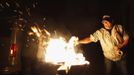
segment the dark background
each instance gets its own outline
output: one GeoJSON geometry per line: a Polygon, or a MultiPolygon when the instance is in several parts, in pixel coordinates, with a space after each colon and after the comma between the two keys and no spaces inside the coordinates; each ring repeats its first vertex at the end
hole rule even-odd
{"type": "MultiPolygon", "coordinates": [[[[134,14],[134,6],[132,0],[0,0],[0,36],[9,36],[10,32],[9,28],[10,28],[12,24],[14,24],[15,21],[20,18],[24,18],[23,19],[24,30],[28,31],[28,27],[33,24],[35,23],[43,26],[47,29],[52,33],[56,33],[54,31],[68,38],[72,36],[78,36],[80,40],[81,39],[89,35],[101,27],[101,19],[103,15],[107,14],[113,17],[115,23],[123,25],[129,33],[130,37],[129,43],[126,48],[128,51],[127,62],[128,60],[128,68],[130,73],[134,73],[132,72],[134,65],[131,63],[134,63],[132,60],[133,60],[133,52],[134,46],[133,48],[134,36],[134,25],[133,20],[134,14]]],[[[80,46],[84,49],[84,54],[86,57],[91,63],[89,70],[90,71],[89,73],[93,75],[98,75],[103,72],[103,57],[102,53],[101,48],[98,41],[98,43],[93,43],[80,46]]],[[[22,54],[31,57],[32,53],[30,50],[26,53],[28,54],[22,54]]]]}

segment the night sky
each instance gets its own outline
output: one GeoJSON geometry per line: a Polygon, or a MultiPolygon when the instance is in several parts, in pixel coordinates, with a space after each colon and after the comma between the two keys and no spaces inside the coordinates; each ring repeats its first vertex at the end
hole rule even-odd
{"type": "Polygon", "coordinates": [[[1,22],[0,23],[1,25],[6,24],[3,26],[13,24],[13,22],[17,19],[21,17],[22,18],[28,22],[31,23],[36,23],[44,25],[48,28],[52,28],[54,30],[65,30],[69,32],[74,35],[78,35],[80,34],[86,36],[87,36],[86,34],[92,33],[101,26],[101,19],[104,14],[107,14],[112,16],[115,20],[115,22],[127,25],[127,19],[129,15],[129,12],[127,12],[129,7],[129,4],[127,0],[117,0],[119,1],[113,0],[64,0],[60,1],[54,0],[16,0],[1,0],[0,5],[0,18],[1,22]]]}
{"type": "MultiPolygon", "coordinates": [[[[10,33],[10,29],[11,25],[13,25],[15,21],[21,18],[23,19],[24,24],[24,28],[25,28],[35,23],[39,25],[42,25],[51,32],[54,33],[54,31],[58,31],[56,32],[59,33],[65,36],[77,36],[81,39],[89,35],[98,29],[102,26],[101,21],[102,16],[106,14],[111,15],[116,23],[122,24],[126,29],[130,35],[131,36],[130,41],[128,48],[130,53],[129,57],[131,58],[132,56],[132,51],[133,47],[132,42],[133,44],[133,36],[134,38],[133,27],[134,27],[132,19],[133,19],[134,15],[132,15],[133,10],[132,10],[134,6],[133,7],[132,1],[128,0],[0,0],[0,36],[8,36],[10,33]]],[[[103,66],[104,65],[100,65],[103,63],[103,58],[100,45],[99,44],[99,43],[94,44],[94,43],[89,44],[91,45],[82,45],[83,49],[84,49],[85,55],[89,61],[93,62],[93,68],[97,69],[98,71],[98,74],[102,72],[98,70],[103,66]]],[[[133,59],[130,59],[130,64],[132,60],[133,59]]]]}

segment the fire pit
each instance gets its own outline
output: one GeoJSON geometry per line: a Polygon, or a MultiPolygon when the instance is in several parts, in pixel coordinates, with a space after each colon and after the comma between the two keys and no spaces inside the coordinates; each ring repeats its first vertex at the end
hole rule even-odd
{"type": "Polygon", "coordinates": [[[70,69],[67,74],[65,70],[59,70],[57,71],[57,75],[84,75],[84,74],[87,69],[89,65],[74,65],[73,67],[72,65],[70,69]]]}
{"type": "Polygon", "coordinates": [[[50,33],[46,30],[44,28],[44,30],[46,34],[45,36],[44,34],[44,37],[47,35],[48,36],[46,40],[48,41],[44,41],[45,38],[43,38],[42,39],[43,34],[39,31],[43,31],[39,28],[33,27],[31,28],[36,35],[41,41],[38,42],[41,42],[39,46],[39,51],[42,50],[38,55],[40,55],[41,52],[41,55],[43,50],[41,49],[44,49],[44,63],[49,63],[55,65],[59,65],[59,68],[57,70],[58,75],[69,75],[67,74],[72,75],[72,74],[75,75],[81,74],[80,73],[84,67],[85,65],[89,65],[89,61],[86,60],[82,52],[82,50],[81,52],[79,48],[78,50],[75,45],[75,42],[78,41],[78,38],[74,36],[73,36],[68,40],[67,40],[63,37],[60,36],[55,38],[50,36],[50,33]],[[74,74],[74,73],[78,73],[78,74],[74,74]],[[47,46],[44,46],[45,44],[47,46]],[[43,43],[44,45],[42,45],[43,43]],[[77,71],[78,69],[78,72],[77,71]],[[74,72],[75,71],[77,72],[74,72]]]}

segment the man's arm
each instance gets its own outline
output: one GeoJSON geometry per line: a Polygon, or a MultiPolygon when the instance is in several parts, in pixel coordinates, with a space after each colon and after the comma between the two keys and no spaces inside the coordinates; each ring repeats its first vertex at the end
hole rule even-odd
{"type": "Polygon", "coordinates": [[[97,42],[99,39],[99,37],[98,37],[100,33],[98,29],[97,31],[92,34],[89,34],[91,35],[81,40],[77,40],[75,43],[75,45],[82,44],[87,44],[93,42],[97,42]]]}
{"type": "Polygon", "coordinates": [[[129,39],[129,35],[127,34],[125,34],[124,38],[122,39],[124,39],[123,43],[118,46],[118,48],[121,48],[128,44],[129,39]]]}
{"type": "Polygon", "coordinates": [[[87,37],[83,39],[78,41],[78,44],[87,44],[93,42],[90,37],[87,37]]]}
{"type": "Polygon", "coordinates": [[[117,27],[119,27],[119,31],[122,32],[123,38],[123,43],[118,46],[118,48],[121,48],[128,44],[129,36],[127,32],[126,33],[125,28],[120,25],[117,27]]]}

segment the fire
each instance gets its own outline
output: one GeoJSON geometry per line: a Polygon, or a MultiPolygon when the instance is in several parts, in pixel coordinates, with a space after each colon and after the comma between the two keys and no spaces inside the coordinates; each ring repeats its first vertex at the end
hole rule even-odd
{"type": "Polygon", "coordinates": [[[80,65],[89,64],[89,62],[85,60],[85,58],[82,53],[77,53],[75,49],[74,43],[77,39],[77,38],[73,36],[69,41],[70,42],[66,42],[63,38],[60,37],[59,39],[52,39],[52,37],[48,43],[48,45],[46,49],[45,60],[45,62],[52,63],[52,64],[61,65],[58,69],[59,70],[65,70],[67,73],[68,71],[72,65],[80,65]]]}
{"type": "Polygon", "coordinates": [[[40,29],[34,26],[32,27],[31,28],[38,38],[39,36],[40,38],[40,29]]]}
{"type": "MultiPolygon", "coordinates": [[[[41,36],[43,31],[45,32],[47,36],[50,36],[50,33],[45,29],[41,30],[39,27],[33,26],[32,25],[31,29],[35,34],[38,38],[39,37],[41,36]]],[[[33,33],[31,32],[29,32],[29,35],[33,35],[33,33]]]]}
{"type": "Polygon", "coordinates": [[[66,43],[64,42],[62,38],[58,39],[50,39],[50,41],[48,43],[48,47],[46,48],[45,61],[48,62],[55,64],[57,64],[59,62],[64,62],[66,58],[65,59],[65,54],[66,52],[65,47],[66,43]]]}
{"type": "MultiPolygon", "coordinates": [[[[47,38],[48,42],[47,40],[47,46],[45,46],[44,51],[44,60],[46,63],[50,63],[56,65],[60,65],[60,67],[56,70],[66,70],[64,71],[68,72],[72,65],[82,65],[89,64],[89,61],[86,61],[86,60],[82,53],[80,52],[78,53],[76,48],[75,47],[75,41],[79,40],[78,39],[77,37],[73,36],[68,40],[70,41],[66,41],[65,38],[62,37],[56,38],[49,37],[49,41],[47,38]]],[[[34,26],[35,27],[31,27],[32,30],[39,39],[42,34],[41,31],[42,31],[41,29],[34,26]]],[[[46,33],[46,35],[50,36],[50,33],[46,30],[44,28],[44,30],[46,33]]]]}

